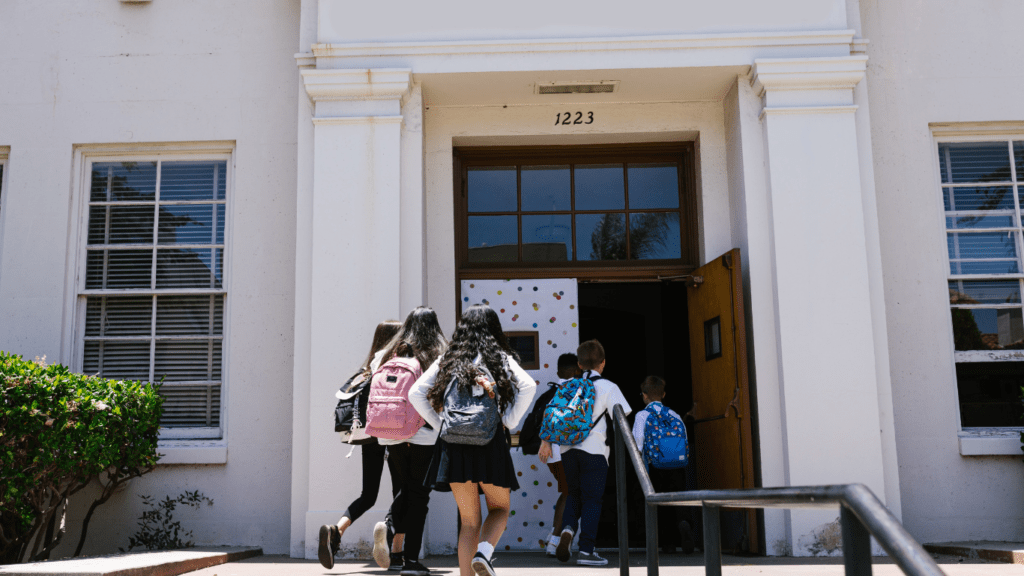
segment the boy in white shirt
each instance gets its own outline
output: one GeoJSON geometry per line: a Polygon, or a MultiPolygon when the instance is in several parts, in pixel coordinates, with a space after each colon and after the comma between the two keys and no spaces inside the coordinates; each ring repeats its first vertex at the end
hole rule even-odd
{"type": "MultiPolygon", "coordinates": [[[[575,445],[561,447],[561,459],[568,487],[568,498],[563,516],[556,556],[562,563],[570,559],[570,546],[578,526],[580,533],[577,565],[600,566],[607,565],[608,561],[595,553],[595,545],[608,469],[609,450],[605,439],[613,432],[608,430],[606,415],[611,415],[615,405],[621,405],[627,416],[632,410],[618,386],[600,375],[605,367],[605,351],[597,339],[581,343],[577,351],[578,365],[584,372],[582,377],[590,379],[595,386],[596,400],[593,408],[594,420],[591,430],[584,441],[575,445]]],[[[542,462],[546,462],[552,453],[551,444],[544,440],[539,453],[542,462]]]]}
{"type": "MultiPolygon", "coordinates": [[[[665,381],[657,376],[648,376],[641,385],[642,396],[646,407],[636,415],[632,433],[638,447],[643,453],[647,421],[652,409],[662,415],[666,410],[670,417],[682,421],[678,413],[662,404],[665,394],[665,381]]],[[[681,469],[664,470],[648,466],[648,471],[656,492],[673,492],[686,490],[685,471],[681,469]]],[[[675,509],[676,520],[683,552],[687,554],[694,552],[695,544],[690,522],[686,519],[689,511],[678,505],[675,509]]],[[[665,544],[662,548],[673,549],[667,538],[659,538],[665,544]]],[[[664,531],[659,527],[659,533],[664,535],[664,531]]],[[[660,515],[659,520],[664,519],[665,515],[660,515]]]]}

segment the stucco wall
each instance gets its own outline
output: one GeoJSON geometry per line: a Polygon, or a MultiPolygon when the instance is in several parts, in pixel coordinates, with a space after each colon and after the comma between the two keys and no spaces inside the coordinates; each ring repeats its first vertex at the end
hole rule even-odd
{"type": "MultiPolygon", "coordinates": [[[[84,3],[67,0],[42,3],[27,1],[5,2],[0,23],[0,65],[4,78],[0,94],[0,145],[11,147],[4,193],[0,287],[0,348],[30,357],[46,355],[51,362],[69,362],[71,321],[65,310],[75,295],[66,291],[66,279],[76,267],[68,225],[81,190],[73,189],[73,149],[77,145],[227,141],[235,146],[226,271],[229,283],[225,375],[227,464],[163,466],[132,484],[96,512],[85,553],[111,552],[127,543],[141,509],[138,494],[175,496],[186,490],[199,490],[215,500],[215,506],[180,516],[198,544],[262,545],[267,553],[287,553],[289,533],[295,228],[297,70],[292,56],[298,44],[298,3],[275,0],[185,0],[136,5],[118,2],[84,3]]],[[[74,531],[56,555],[68,552],[77,541],[74,531]]],[[[82,510],[75,508],[68,524],[75,530],[82,510]]]]}
{"type": "Polygon", "coordinates": [[[1019,97],[1024,81],[1014,71],[1024,42],[1014,28],[1024,15],[1024,6],[1010,1],[947,3],[940,10],[907,0],[889,1],[861,0],[863,36],[869,40],[868,88],[871,104],[871,127],[888,326],[890,362],[904,525],[921,541],[973,539],[1016,540],[1024,539],[1024,471],[1019,456],[961,456],[958,444],[959,421],[947,287],[947,270],[935,146],[929,123],[1018,121],[1024,118],[1024,104],[1019,97]]]}

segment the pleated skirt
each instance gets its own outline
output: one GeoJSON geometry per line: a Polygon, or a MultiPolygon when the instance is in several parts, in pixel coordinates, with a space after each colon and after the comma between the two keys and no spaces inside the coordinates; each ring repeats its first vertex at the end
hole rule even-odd
{"type": "Polygon", "coordinates": [[[460,444],[450,444],[439,438],[435,445],[433,457],[424,484],[436,491],[451,492],[449,483],[479,482],[517,490],[520,486],[517,480],[509,446],[502,428],[498,429],[488,444],[479,446],[460,444]]]}

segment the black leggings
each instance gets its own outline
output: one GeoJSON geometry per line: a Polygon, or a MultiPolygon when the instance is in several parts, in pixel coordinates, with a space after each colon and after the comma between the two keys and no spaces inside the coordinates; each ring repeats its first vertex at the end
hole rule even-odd
{"type": "MultiPolygon", "coordinates": [[[[378,444],[376,440],[372,443],[361,446],[362,470],[362,491],[359,497],[350,504],[343,514],[344,517],[348,517],[353,523],[375,504],[379,492],[385,459],[386,447],[378,444]]],[[[393,498],[397,496],[400,488],[399,482],[396,482],[394,466],[389,462],[389,471],[391,476],[393,489],[393,498]]],[[[390,509],[387,516],[391,516],[390,509]]]]}
{"type": "Polygon", "coordinates": [[[393,483],[401,489],[391,507],[394,528],[395,532],[405,534],[404,552],[406,560],[414,561],[418,559],[418,554],[421,546],[431,489],[424,484],[434,450],[433,445],[418,445],[405,442],[401,444],[389,446],[389,465],[394,472],[393,483]]]}

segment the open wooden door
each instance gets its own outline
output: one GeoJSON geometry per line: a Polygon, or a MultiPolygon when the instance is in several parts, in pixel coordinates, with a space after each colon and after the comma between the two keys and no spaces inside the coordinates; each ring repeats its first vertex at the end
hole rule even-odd
{"type": "MultiPolygon", "coordinates": [[[[697,489],[754,488],[753,452],[743,304],[739,249],[734,249],[693,272],[694,279],[687,291],[693,389],[693,437],[691,441],[697,489]]],[[[758,553],[758,525],[755,511],[751,510],[722,516],[723,528],[723,546],[758,553]]]]}

